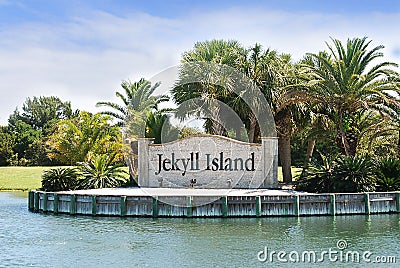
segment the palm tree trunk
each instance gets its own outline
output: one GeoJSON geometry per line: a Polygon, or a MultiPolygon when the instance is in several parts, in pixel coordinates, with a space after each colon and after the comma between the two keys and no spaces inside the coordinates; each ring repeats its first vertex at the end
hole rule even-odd
{"type": "Polygon", "coordinates": [[[310,163],[311,159],[314,149],[316,141],[315,139],[312,139],[308,141],[308,144],[307,151],[304,164],[303,169],[305,169],[307,168],[309,163],[310,163]]]}
{"type": "Polygon", "coordinates": [[[290,139],[290,135],[284,136],[279,135],[278,140],[278,152],[280,160],[282,166],[283,180],[284,183],[292,183],[291,162],[291,158],[290,139]]]}
{"type": "Polygon", "coordinates": [[[399,138],[398,136],[397,151],[397,156],[400,160],[400,129],[398,130],[399,138]]]}
{"type": "Polygon", "coordinates": [[[255,141],[255,135],[257,123],[257,121],[255,117],[256,116],[250,116],[250,120],[249,135],[249,142],[252,143],[255,141]]]}
{"type": "Polygon", "coordinates": [[[217,105],[214,107],[212,116],[213,116],[212,122],[212,126],[213,134],[222,136],[226,136],[226,130],[224,126],[222,125],[223,121],[222,121],[220,112],[220,108],[217,103],[217,105]]]}
{"type": "Polygon", "coordinates": [[[235,130],[236,141],[237,140],[239,140],[240,142],[241,138],[241,130],[238,126],[235,130]]]}
{"type": "Polygon", "coordinates": [[[357,137],[355,133],[353,132],[348,132],[346,135],[346,139],[348,146],[348,151],[350,156],[354,156],[356,155],[357,143],[357,137]]]}

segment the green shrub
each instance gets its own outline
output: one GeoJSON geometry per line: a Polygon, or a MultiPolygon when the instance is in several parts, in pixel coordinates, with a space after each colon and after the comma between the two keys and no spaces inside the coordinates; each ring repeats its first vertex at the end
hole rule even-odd
{"type": "Polygon", "coordinates": [[[375,164],[370,158],[366,157],[347,157],[343,156],[338,158],[335,162],[334,172],[335,182],[334,192],[363,192],[374,191],[376,183],[375,168],[375,164]]]}
{"type": "Polygon", "coordinates": [[[98,155],[93,157],[89,162],[79,163],[79,169],[81,172],[82,179],[81,177],[79,187],[81,189],[91,189],[102,188],[119,187],[123,185],[126,181],[126,174],[129,174],[122,168],[123,164],[112,164],[115,159],[115,154],[110,156],[106,155],[98,155]]]}
{"type": "Polygon", "coordinates": [[[313,160],[308,167],[308,168],[301,173],[299,178],[295,182],[296,190],[303,191],[318,193],[327,192],[332,192],[333,190],[334,179],[333,176],[332,161],[330,158],[326,157],[320,154],[322,161],[316,161],[314,158],[313,160]]]}
{"type": "Polygon", "coordinates": [[[46,191],[64,191],[73,190],[77,188],[78,182],[78,174],[75,168],[57,168],[56,169],[52,169],[44,171],[42,175],[42,186],[41,190],[46,191]]]}
{"type": "Polygon", "coordinates": [[[126,181],[120,186],[123,187],[127,188],[130,187],[138,187],[138,179],[134,177],[131,174],[126,181]]]}
{"type": "Polygon", "coordinates": [[[400,190],[400,160],[395,158],[386,158],[381,160],[380,160],[377,165],[376,175],[377,177],[377,190],[380,191],[396,191],[400,190]]]}
{"type": "Polygon", "coordinates": [[[384,192],[393,191],[399,191],[400,189],[400,178],[387,178],[383,177],[385,178],[378,178],[377,181],[377,190],[380,191],[384,192]]]}
{"type": "Polygon", "coordinates": [[[314,162],[301,174],[299,179],[295,183],[297,190],[319,193],[340,192],[346,193],[353,192],[359,192],[374,191],[376,186],[376,175],[374,162],[370,158],[338,156],[334,161],[326,157],[322,156],[322,164],[317,164],[314,162]]]}

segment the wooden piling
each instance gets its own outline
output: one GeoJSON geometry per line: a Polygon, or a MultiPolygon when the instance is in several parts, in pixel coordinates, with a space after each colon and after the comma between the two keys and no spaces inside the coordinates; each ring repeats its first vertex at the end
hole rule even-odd
{"type": "Polygon", "coordinates": [[[262,212],[261,209],[261,198],[260,196],[256,196],[256,217],[261,217],[262,212]]]}
{"type": "Polygon", "coordinates": [[[227,196],[222,196],[221,200],[222,202],[222,217],[227,217],[228,215],[228,207],[227,196]]]}
{"type": "Polygon", "coordinates": [[[35,191],[34,194],[34,211],[37,212],[39,211],[39,193],[35,191]]]}
{"type": "Polygon", "coordinates": [[[120,216],[124,217],[125,215],[126,217],[127,211],[127,201],[126,203],[127,197],[125,196],[121,196],[120,199],[120,216]]]}
{"type": "Polygon", "coordinates": [[[43,209],[42,207],[43,212],[47,212],[48,208],[47,205],[48,207],[48,195],[49,194],[45,193],[43,195],[43,209]]]}
{"type": "Polygon", "coordinates": [[[192,203],[193,199],[192,196],[187,196],[186,198],[187,214],[186,216],[190,218],[193,216],[193,208],[192,203]]]}
{"type": "Polygon", "coordinates": [[[365,210],[365,214],[369,215],[371,211],[370,202],[370,198],[369,193],[364,193],[364,200],[365,210]]]}
{"type": "Polygon", "coordinates": [[[28,195],[28,207],[29,211],[34,211],[34,192],[32,191],[30,191],[28,195]]]}
{"type": "Polygon", "coordinates": [[[59,200],[58,195],[59,194],[55,193],[53,195],[54,200],[53,201],[53,212],[54,214],[58,214],[58,206],[59,200]]]}
{"type": "Polygon", "coordinates": [[[294,195],[294,214],[295,216],[299,216],[300,214],[300,200],[299,195],[294,195]]]}
{"type": "Polygon", "coordinates": [[[335,194],[331,194],[330,197],[330,214],[333,216],[337,215],[336,214],[336,201],[335,194]]]}
{"type": "Polygon", "coordinates": [[[400,213],[400,192],[396,192],[395,196],[396,202],[396,208],[398,213],[400,213]]]}
{"type": "Polygon", "coordinates": [[[76,213],[76,195],[74,194],[73,193],[70,197],[70,212],[69,210],[70,215],[75,215],[76,213]]]}
{"type": "Polygon", "coordinates": [[[92,197],[92,216],[95,216],[97,212],[97,198],[94,194],[92,197]]]}
{"type": "Polygon", "coordinates": [[[155,195],[152,199],[152,216],[155,218],[157,218],[159,213],[159,208],[158,197],[156,196],[155,195]]]}

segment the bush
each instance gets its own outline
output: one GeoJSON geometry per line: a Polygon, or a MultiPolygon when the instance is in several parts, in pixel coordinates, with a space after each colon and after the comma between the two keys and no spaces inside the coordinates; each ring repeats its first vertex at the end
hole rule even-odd
{"type": "Polygon", "coordinates": [[[368,158],[355,157],[339,156],[336,160],[332,161],[331,159],[322,156],[322,164],[317,164],[314,162],[301,174],[299,179],[296,182],[296,189],[299,190],[318,193],[341,192],[345,193],[354,192],[359,192],[374,191],[376,186],[376,175],[374,162],[368,158]]]}
{"type": "Polygon", "coordinates": [[[82,173],[82,177],[80,180],[79,189],[93,189],[100,188],[119,187],[123,185],[126,181],[126,174],[129,174],[124,170],[122,168],[123,164],[113,164],[116,154],[110,156],[106,155],[98,155],[93,157],[89,162],[79,163],[79,169],[82,173]]]}
{"type": "Polygon", "coordinates": [[[335,186],[334,190],[337,192],[366,192],[375,190],[376,180],[375,164],[370,158],[356,157],[339,157],[335,162],[334,174],[335,180],[335,186]]]}
{"type": "Polygon", "coordinates": [[[316,161],[314,158],[312,162],[308,167],[308,168],[301,173],[300,178],[295,181],[296,190],[311,192],[317,193],[326,192],[332,192],[333,190],[334,179],[333,177],[332,160],[329,158],[322,155],[321,156],[322,161],[316,161]]]}
{"type": "Polygon", "coordinates": [[[64,191],[73,190],[77,188],[78,182],[78,174],[75,168],[57,168],[56,169],[52,169],[44,171],[42,175],[42,186],[41,190],[46,191],[64,191]]]}
{"type": "Polygon", "coordinates": [[[400,190],[400,161],[399,159],[391,158],[386,158],[381,160],[380,160],[377,165],[377,169],[376,173],[377,179],[377,190],[382,191],[396,191],[400,190]]]}
{"type": "Polygon", "coordinates": [[[122,184],[121,187],[127,188],[132,187],[138,187],[138,181],[137,177],[133,177],[132,175],[129,175],[129,178],[125,181],[126,182],[122,184]]]}

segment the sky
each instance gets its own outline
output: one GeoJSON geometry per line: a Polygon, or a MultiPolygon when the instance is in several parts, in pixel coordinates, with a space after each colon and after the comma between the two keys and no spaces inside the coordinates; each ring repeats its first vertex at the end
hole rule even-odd
{"type": "Polygon", "coordinates": [[[95,112],[101,111],[94,105],[99,101],[118,101],[115,94],[123,80],[137,81],[142,77],[150,79],[167,68],[179,64],[182,53],[191,49],[196,42],[214,39],[236,40],[247,47],[257,43],[282,53],[290,53],[296,61],[306,54],[324,50],[331,37],[345,41],[349,38],[368,36],[372,41],[372,46],[384,45],[385,60],[400,63],[400,0],[394,0],[346,0],[327,1],[315,0],[217,1],[160,0],[154,1],[88,0],[0,0],[0,125],[6,125],[9,116],[16,108],[20,109],[26,98],[36,96],[58,96],[64,101],[71,101],[73,108],[95,112]]]}

